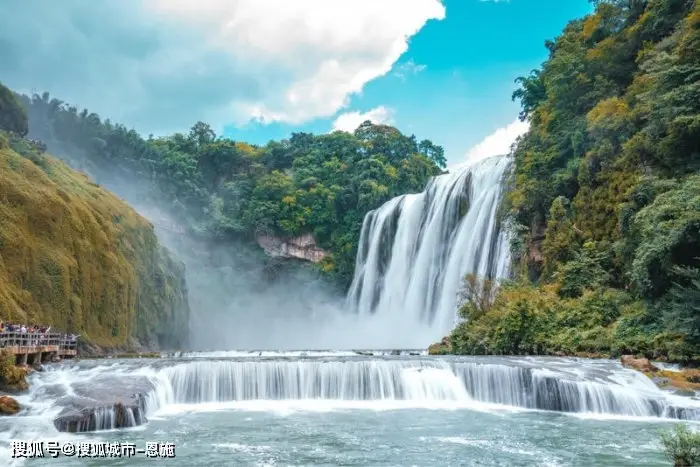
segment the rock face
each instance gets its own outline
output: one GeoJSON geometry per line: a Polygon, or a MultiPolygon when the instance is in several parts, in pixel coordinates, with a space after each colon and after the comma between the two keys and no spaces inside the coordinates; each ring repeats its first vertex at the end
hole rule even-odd
{"type": "Polygon", "coordinates": [[[324,250],[318,247],[313,234],[307,233],[296,237],[285,238],[266,235],[261,235],[256,238],[257,242],[265,251],[269,256],[276,257],[299,259],[316,263],[320,262],[329,254],[324,250]]]}
{"type": "Polygon", "coordinates": [[[544,263],[544,257],[542,251],[542,244],[545,237],[545,226],[533,222],[531,229],[531,236],[529,248],[529,261],[540,266],[544,263]]]}
{"type": "Polygon", "coordinates": [[[18,413],[21,408],[18,402],[13,398],[9,396],[0,396],[0,415],[14,415],[18,413]]]}
{"type": "Polygon", "coordinates": [[[630,355],[625,355],[621,357],[621,362],[623,366],[637,370],[645,373],[652,372],[656,372],[660,370],[648,361],[650,360],[644,358],[636,358],[630,355]]]}
{"type": "Polygon", "coordinates": [[[151,349],[186,347],[189,330],[189,312],[184,265],[159,244],[152,224],[114,195],[64,164],[47,155],[22,156],[9,148],[0,149],[0,258],[0,308],[6,320],[19,323],[40,323],[81,335],[100,347],[128,349],[137,345],[151,349]]]}

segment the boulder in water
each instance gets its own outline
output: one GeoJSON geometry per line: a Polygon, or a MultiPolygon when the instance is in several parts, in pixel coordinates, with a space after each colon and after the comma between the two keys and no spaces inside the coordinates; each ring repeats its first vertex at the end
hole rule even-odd
{"type": "Polygon", "coordinates": [[[13,398],[9,396],[0,396],[0,415],[14,415],[18,413],[21,409],[20,404],[13,398]]]}
{"type": "Polygon", "coordinates": [[[91,407],[85,407],[78,410],[68,407],[62,411],[54,421],[54,425],[59,431],[74,433],[133,427],[145,423],[146,419],[143,404],[139,403],[125,404],[120,401],[112,405],[102,405],[91,407]]]}
{"type": "Polygon", "coordinates": [[[645,373],[654,372],[660,371],[657,367],[650,363],[650,361],[646,358],[636,358],[631,355],[623,355],[621,358],[621,362],[623,366],[645,373]]]}
{"type": "Polygon", "coordinates": [[[74,395],[62,397],[56,404],[64,407],[55,419],[54,424],[59,431],[70,432],[85,432],[132,427],[140,425],[147,421],[145,414],[145,395],[154,388],[146,377],[133,376],[126,380],[120,378],[116,379],[110,375],[103,375],[91,379],[89,383],[82,383],[73,385],[74,395]]]}

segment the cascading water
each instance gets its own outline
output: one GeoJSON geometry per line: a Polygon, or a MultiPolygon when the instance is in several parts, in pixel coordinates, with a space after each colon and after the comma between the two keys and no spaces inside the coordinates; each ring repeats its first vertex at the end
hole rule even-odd
{"type": "Polygon", "coordinates": [[[445,407],[471,407],[481,404],[574,413],[619,415],[637,417],[658,417],[700,420],[700,404],[687,398],[675,397],[658,389],[649,379],[634,371],[620,368],[615,362],[587,363],[568,361],[563,364],[545,359],[527,359],[459,358],[451,361],[419,358],[363,358],[338,357],[291,360],[270,360],[250,359],[242,360],[186,361],[157,370],[151,374],[153,389],[146,399],[146,409],[151,413],[172,405],[185,404],[189,405],[254,401],[347,401],[381,403],[404,402],[406,407],[424,407],[443,402],[445,407]]]}
{"type": "Polygon", "coordinates": [[[502,278],[508,274],[509,252],[507,234],[500,228],[497,213],[502,191],[502,179],[510,162],[508,157],[497,156],[455,168],[450,173],[433,178],[423,193],[398,196],[366,215],[363,223],[354,276],[347,298],[347,305],[359,314],[389,315],[400,321],[409,319],[429,324],[435,331],[435,337],[443,335],[455,324],[457,295],[462,278],[468,273],[489,277],[502,278]]]}

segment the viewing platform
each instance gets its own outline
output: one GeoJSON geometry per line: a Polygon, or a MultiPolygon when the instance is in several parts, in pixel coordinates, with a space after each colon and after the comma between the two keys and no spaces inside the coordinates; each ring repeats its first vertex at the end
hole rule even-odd
{"type": "Polygon", "coordinates": [[[77,338],[72,338],[60,333],[52,333],[44,334],[40,333],[4,332],[0,332],[0,351],[4,350],[8,351],[16,356],[16,363],[19,365],[26,364],[31,365],[39,363],[52,361],[61,358],[71,358],[77,355],[77,338]]]}

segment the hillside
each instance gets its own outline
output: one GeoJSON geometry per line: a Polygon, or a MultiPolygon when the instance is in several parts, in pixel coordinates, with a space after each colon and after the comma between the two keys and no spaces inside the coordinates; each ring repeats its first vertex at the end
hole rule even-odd
{"type": "Polygon", "coordinates": [[[52,326],[56,329],[80,334],[82,340],[104,347],[135,348],[177,348],[186,344],[189,312],[183,267],[157,242],[152,225],[115,196],[89,180],[86,175],[76,172],[20,137],[0,131],[0,319],[11,322],[52,326]]]}
{"type": "Polygon", "coordinates": [[[570,22],[556,40],[546,43],[550,59],[528,76],[519,79],[520,88],[513,94],[522,104],[521,119],[530,119],[531,129],[516,145],[511,187],[505,208],[517,232],[513,245],[516,261],[514,280],[494,294],[482,293],[480,287],[469,286],[461,313],[467,319],[452,334],[453,351],[460,353],[565,354],[582,353],[618,354],[635,353],[677,359],[697,358],[700,348],[700,2],[689,0],[596,1],[596,13],[570,22]]]}
{"type": "Polygon", "coordinates": [[[361,225],[365,213],[399,194],[421,191],[430,177],[439,173],[445,162],[443,149],[428,140],[418,141],[414,135],[406,136],[393,127],[365,122],[353,134],[339,131],[328,134],[293,133],[288,140],[276,141],[260,146],[216,135],[209,125],[198,121],[190,131],[159,138],[144,138],[135,131],[85,110],[81,110],[46,94],[19,97],[29,117],[29,135],[46,143],[51,151],[74,167],[88,172],[99,182],[130,201],[129,197],[156,207],[184,226],[189,233],[210,244],[229,245],[238,252],[243,244],[257,250],[256,240],[263,236],[293,237],[311,233],[316,244],[329,253],[319,265],[320,272],[343,287],[348,285],[352,275],[361,225]]]}

